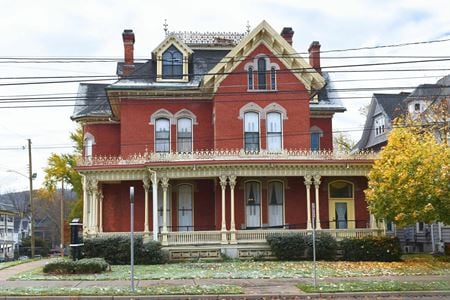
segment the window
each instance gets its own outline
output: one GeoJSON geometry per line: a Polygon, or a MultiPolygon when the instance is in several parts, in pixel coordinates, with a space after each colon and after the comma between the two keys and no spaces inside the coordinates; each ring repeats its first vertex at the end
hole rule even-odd
{"type": "Polygon", "coordinates": [[[342,181],[338,181],[330,184],[330,198],[353,198],[353,188],[352,184],[342,181]]]}
{"type": "Polygon", "coordinates": [[[268,186],[268,218],[269,226],[283,226],[283,193],[284,191],[282,182],[270,182],[268,186]]]}
{"type": "Polygon", "coordinates": [[[260,192],[260,183],[258,182],[253,181],[245,183],[245,191],[246,213],[246,227],[251,228],[260,227],[261,223],[260,206],[261,201],[260,192]]]}
{"type": "Polygon", "coordinates": [[[282,117],[280,113],[276,112],[271,112],[269,113],[268,113],[266,118],[267,132],[267,150],[272,151],[280,151],[282,148],[282,134],[281,121],[282,117]]]}
{"type": "Polygon", "coordinates": [[[248,70],[248,90],[253,90],[254,86],[253,79],[253,69],[251,66],[248,70]]]}
{"type": "Polygon", "coordinates": [[[425,223],[423,222],[417,222],[416,225],[416,231],[419,232],[423,232],[425,228],[425,223]]]}
{"type": "Polygon", "coordinates": [[[180,152],[192,152],[192,120],[188,118],[180,118],[177,122],[177,151],[180,152]]]}
{"type": "Polygon", "coordinates": [[[311,151],[319,151],[320,149],[320,133],[318,132],[311,132],[311,136],[310,134],[311,140],[311,151]]]}
{"type": "Polygon", "coordinates": [[[266,59],[263,57],[259,57],[258,60],[257,67],[258,65],[258,89],[263,90],[267,89],[266,88],[266,59]]]}
{"type": "Polygon", "coordinates": [[[183,58],[182,54],[176,47],[172,45],[162,54],[162,79],[183,79],[183,58]]]}
{"type": "Polygon", "coordinates": [[[88,132],[85,136],[84,141],[84,154],[86,159],[88,159],[92,158],[93,152],[94,137],[90,134],[88,132]]]}
{"type": "Polygon", "coordinates": [[[170,152],[170,123],[169,119],[164,118],[160,118],[156,120],[155,125],[155,152],[160,153],[166,153],[170,152]]]}
{"type": "Polygon", "coordinates": [[[276,71],[275,67],[271,67],[271,71],[270,75],[271,81],[271,88],[272,90],[276,90],[277,86],[276,88],[276,71]]]}
{"type": "Polygon", "coordinates": [[[421,107],[420,103],[415,103],[414,106],[414,111],[416,112],[420,112],[421,111],[421,107]]]}
{"type": "Polygon", "coordinates": [[[245,151],[252,152],[258,152],[259,150],[259,114],[255,112],[247,112],[244,116],[244,145],[245,151]]]}
{"type": "Polygon", "coordinates": [[[374,128],[375,126],[375,136],[378,136],[384,133],[385,131],[385,120],[384,116],[380,116],[375,119],[374,128]]]}

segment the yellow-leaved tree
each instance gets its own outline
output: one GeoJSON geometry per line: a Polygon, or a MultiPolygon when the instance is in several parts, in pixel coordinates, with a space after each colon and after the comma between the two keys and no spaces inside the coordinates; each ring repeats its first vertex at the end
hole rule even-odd
{"type": "Polygon", "coordinates": [[[387,145],[381,152],[381,156],[375,163],[369,174],[369,183],[368,188],[365,192],[370,211],[378,218],[383,218],[394,221],[399,227],[421,222],[429,223],[439,221],[450,224],[450,180],[449,175],[450,153],[448,145],[444,143],[439,144],[431,131],[423,130],[422,126],[415,126],[409,123],[409,126],[400,126],[393,129],[390,134],[387,145]]]}

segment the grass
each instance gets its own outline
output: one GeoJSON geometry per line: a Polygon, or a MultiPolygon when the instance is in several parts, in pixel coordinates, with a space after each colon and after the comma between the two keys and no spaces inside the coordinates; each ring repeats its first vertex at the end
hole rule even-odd
{"type": "Polygon", "coordinates": [[[18,265],[25,263],[32,262],[30,261],[34,261],[37,259],[29,259],[25,260],[17,260],[5,262],[0,263],[0,270],[4,269],[18,265]]]}
{"type": "Polygon", "coordinates": [[[235,294],[242,294],[242,288],[238,286],[232,285],[185,285],[181,286],[162,286],[142,287],[136,288],[134,294],[131,293],[129,287],[94,287],[72,288],[39,287],[25,288],[0,288],[0,296],[89,296],[117,296],[140,295],[202,295],[235,294]]]}
{"type": "Polygon", "coordinates": [[[336,292],[367,292],[390,291],[426,291],[435,290],[446,291],[450,290],[450,282],[446,281],[416,282],[407,282],[386,280],[388,281],[365,281],[351,282],[329,283],[320,283],[316,290],[312,284],[298,284],[297,287],[303,291],[308,293],[325,292],[335,293],[336,292]]]}
{"type": "MultiPolygon", "coordinates": [[[[247,279],[270,278],[307,278],[311,276],[313,264],[309,261],[293,262],[267,261],[231,261],[229,262],[212,262],[182,263],[159,265],[141,265],[135,266],[135,279],[140,280],[181,279],[217,279],[238,278],[247,279]]],[[[426,257],[421,259],[410,257],[401,262],[318,262],[318,278],[339,277],[353,277],[423,275],[450,275],[450,262],[436,260],[426,257]]],[[[42,267],[16,275],[12,280],[127,280],[130,276],[130,266],[113,265],[110,272],[99,274],[61,275],[47,275],[42,272],[42,267]]]]}

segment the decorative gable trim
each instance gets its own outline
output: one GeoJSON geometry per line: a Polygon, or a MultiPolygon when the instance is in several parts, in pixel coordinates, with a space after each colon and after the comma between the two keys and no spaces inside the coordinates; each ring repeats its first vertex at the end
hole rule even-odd
{"type": "Polygon", "coordinates": [[[153,56],[156,61],[157,72],[156,79],[157,82],[189,82],[189,76],[188,72],[189,72],[188,66],[189,60],[190,55],[193,53],[192,49],[174,35],[170,35],[163,40],[152,52],[153,56]],[[178,49],[182,53],[183,57],[183,79],[162,79],[162,56],[165,51],[172,45],[178,49]]]}
{"type": "Polygon", "coordinates": [[[204,88],[211,89],[215,92],[220,84],[226,77],[231,72],[241,63],[243,57],[247,56],[262,43],[274,53],[279,55],[278,59],[285,65],[287,69],[294,70],[293,74],[300,80],[311,93],[324,87],[325,81],[323,77],[308,64],[303,58],[299,57],[294,48],[265,21],[263,21],[232,50],[212,69],[205,75],[204,82],[204,88]]]}

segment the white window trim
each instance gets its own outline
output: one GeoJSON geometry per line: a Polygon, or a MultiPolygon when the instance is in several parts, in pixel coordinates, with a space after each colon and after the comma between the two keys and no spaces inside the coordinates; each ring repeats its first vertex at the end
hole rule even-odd
{"type": "Polygon", "coordinates": [[[276,182],[281,183],[282,189],[282,203],[283,207],[282,214],[282,220],[283,224],[281,225],[285,226],[286,224],[285,215],[285,207],[286,209],[285,202],[285,182],[281,180],[273,179],[274,180],[269,180],[267,183],[267,211],[270,204],[270,190],[269,188],[270,184],[276,182]]]}
{"type": "Polygon", "coordinates": [[[380,136],[386,133],[386,117],[383,115],[379,115],[374,118],[374,124],[373,122],[375,137],[380,136]],[[380,125],[377,125],[378,120],[380,123],[380,125]],[[379,129],[378,133],[377,134],[377,129],[379,129]]]}
{"type": "Polygon", "coordinates": [[[150,120],[150,125],[155,125],[156,121],[156,119],[163,118],[169,119],[171,125],[174,121],[174,117],[173,114],[169,111],[165,109],[159,109],[151,115],[150,120]]]}
{"type": "Polygon", "coordinates": [[[171,153],[172,151],[172,137],[171,130],[172,120],[165,117],[157,117],[159,118],[155,119],[154,126],[154,153],[164,154],[167,153],[171,153]],[[168,119],[169,121],[169,152],[157,152],[156,149],[156,121],[159,119],[168,119]]]}
{"type": "Polygon", "coordinates": [[[238,119],[244,120],[244,117],[245,113],[250,112],[256,112],[259,114],[260,118],[264,115],[264,109],[260,106],[257,104],[253,102],[249,102],[251,103],[248,103],[242,107],[241,107],[239,111],[239,115],[238,119]]]}
{"type": "Polygon", "coordinates": [[[245,152],[245,149],[245,127],[245,114],[248,113],[256,113],[258,116],[258,140],[259,144],[258,146],[259,150],[257,151],[261,151],[261,115],[258,111],[248,110],[244,112],[242,120],[243,120],[243,130],[242,134],[243,142],[243,148],[245,152]]]}
{"type": "MultiPolygon", "coordinates": [[[[323,130],[319,127],[315,125],[311,127],[310,128],[310,137],[311,139],[311,134],[314,133],[319,133],[319,143],[318,147],[320,151],[321,145],[321,139],[323,136],[323,130]]],[[[312,145],[310,145],[310,149],[312,150],[312,145]]]]}
{"type": "Polygon", "coordinates": [[[248,179],[243,182],[244,187],[243,191],[244,189],[244,213],[245,219],[244,217],[245,223],[245,227],[247,224],[247,215],[246,211],[247,207],[247,198],[246,200],[247,195],[247,191],[246,186],[247,188],[247,183],[255,182],[259,184],[259,189],[260,201],[259,205],[260,211],[260,226],[261,228],[263,224],[262,221],[262,201],[263,203],[262,194],[262,181],[253,179],[248,179]]]}
{"type": "Polygon", "coordinates": [[[416,231],[417,233],[421,233],[425,232],[425,230],[426,224],[423,222],[416,222],[416,231]],[[423,229],[421,231],[420,227],[420,223],[424,224],[423,225],[423,229]]]}
{"type": "MultiPolygon", "coordinates": [[[[271,150],[271,153],[281,152],[284,148],[284,126],[283,122],[284,118],[283,117],[283,113],[279,111],[275,110],[274,111],[270,111],[266,113],[266,120],[267,120],[267,114],[272,113],[276,113],[280,114],[280,123],[281,143],[280,147],[282,147],[278,150],[271,150]]],[[[266,148],[268,151],[268,122],[266,121],[266,148]]]]}
{"type": "Polygon", "coordinates": [[[277,91],[278,87],[278,81],[277,83],[278,78],[277,74],[280,69],[279,65],[273,62],[271,62],[269,57],[265,54],[257,54],[254,58],[252,62],[247,62],[249,63],[245,64],[244,69],[246,71],[247,83],[247,91],[250,92],[273,92],[277,91]],[[256,84],[255,86],[255,73],[257,77],[258,67],[258,59],[260,58],[264,58],[266,62],[266,70],[264,70],[270,74],[268,75],[272,75],[270,73],[272,68],[276,69],[275,70],[275,84],[276,88],[272,90],[271,77],[272,76],[269,76],[269,80],[266,84],[266,89],[258,89],[256,84]],[[249,68],[253,69],[252,77],[253,75],[253,89],[249,89],[248,78],[248,73],[249,68]]]}
{"type": "Polygon", "coordinates": [[[95,139],[95,138],[91,133],[87,132],[84,134],[83,143],[84,157],[87,158],[89,158],[93,156],[93,146],[96,144],[95,139]],[[91,147],[91,155],[87,155],[86,151],[87,145],[88,144],[86,144],[89,139],[92,142],[91,147]]]}
{"type": "Polygon", "coordinates": [[[176,119],[176,148],[177,152],[179,152],[178,149],[178,121],[181,119],[189,119],[191,122],[191,148],[189,152],[193,152],[194,144],[194,121],[191,117],[185,116],[181,116],[176,119]]]}

